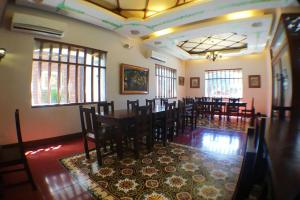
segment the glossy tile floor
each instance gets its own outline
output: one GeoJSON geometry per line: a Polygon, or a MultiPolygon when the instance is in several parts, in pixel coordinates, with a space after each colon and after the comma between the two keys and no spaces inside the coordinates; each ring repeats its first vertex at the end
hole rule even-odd
{"type": "MultiPolygon", "coordinates": [[[[83,189],[68,173],[58,161],[59,159],[78,153],[83,152],[83,146],[81,138],[64,141],[63,143],[56,143],[49,146],[37,148],[32,151],[27,152],[28,159],[33,176],[38,188],[37,192],[32,190],[29,184],[20,185],[12,188],[6,188],[4,191],[4,199],[10,200],[27,199],[25,200],[45,199],[49,200],[53,199],[57,200],[74,199],[78,199],[83,200],[88,199],[92,199],[88,192],[83,189]]],[[[227,130],[218,130],[199,128],[193,131],[186,131],[186,133],[177,137],[174,142],[193,146],[202,149],[201,150],[224,155],[236,155],[241,154],[244,146],[245,137],[245,133],[241,133],[227,130]]],[[[5,183],[17,182],[26,178],[22,171],[17,174],[5,175],[3,178],[5,183]]]]}

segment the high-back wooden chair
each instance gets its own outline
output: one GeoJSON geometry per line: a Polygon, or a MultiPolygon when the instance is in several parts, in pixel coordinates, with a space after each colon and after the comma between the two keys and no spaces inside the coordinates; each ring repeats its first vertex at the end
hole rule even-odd
{"type": "Polygon", "coordinates": [[[173,141],[173,139],[175,131],[176,111],[176,103],[175,101],[172,103],[165,103],[165,112],[164,125],[164,129],[162,134],[163,145],[166,146],[167,139],[170,138],[171,141],[173,141]]]}
{"type": "Polygon", "coordinates": [[[155,100],[156,99],[146,99],[146,106],[147,106],[151,105],[153,109],[154,107],[155,109],[155,103],[156,105],[155,100]]]}
{"type": "Polygon", "coordinates": [[[253,99],[252,97],[251,102],[250,108],[246,108],[242,110],[241,111],[242,115],[243,113],[243,118],[246,119],[248,117],[253,118],[253,116],[255,112],[254,101],[254,97],[253,99]]]}
{"type": "Polygon", "coordinates": [[[23,170],[25,171],[28,177],[28,180],[24,182],[28,182],[31,183],[33,189],[36,190],[36,186],[31,173],[25,153],[24,146],[22,138],[20,122],[19,113],[19,112],[18,108],[15,112],[15,120],[17,137],[17,141],[18,141],[17,145],[6,147],[0,148],[0,174],[11,173],[23,170]],[[7,170],[7,167],[15,167],[12,169],[7,170]],[[19,168],[20,165],[22,165],[22,168],[19,168]]]}
{"type": "Polygon", "coordinates": [[[139,107],[139,100],[133,101],[127,100],[127,110],[130,111],[135,111],[136,108],[139,107]]]}
{"type": "Polygon", "coordinates": [[[215,118],[214,117],[214,115],[219,115],[219,119],[221,119],[223,113],[222,98],[212,98],[211,113],[211,119],[215,118]]]}
{"type": "Polygon", "coordinates": [[[168,99],[166,98],[161,98],[160,101],[161,106],[164,106],[166,102],[167,103],[168,103],[168,99]]]}
{"type": "Polygon", "coordinates": [[[135,113],[136,111],[135,124],[136,122],[135,129],[135,130],[132,135],[134,143],[134,151],[137,158],[139,157],[139,144],[142,143],[144,138],[146,138],[146,145],[149,152],[151,151],[153,145],[152,125],[152,107],[151,105],[147,105],[145,106],[141,106],[136,108],[135,113]]]}
{"type": "Polygon", "coordinates": [[[227,115],[227,119],[230,120],[230,116],[236,116],[237,120],[238,121],[240,113],[239,108],[240,110],[240,103],[239,105],[240,99],[241,98],[229,98],[229,99],[226,109],[227,115]]]}
{"type": "Polygon", "coordinates": [[[113,136],[114,136],[112,131],[106,127],[104,127],[100,126],[101,122],[102,121],[97,121],[95,109],[94,107],[88,108],[84,108],[81,106],[79,106],[81,123],[82,131],[82,135],[84,143],[84,147],[86,158],[86,159],[90,159],[88,141],[94,142],[95,144],[96,153],[98,165],[102,165],[102,159],[101,148],[103,148],[106,152],[106,147],[109,143],[111,148],[111,152],[113,147],[112,143],[113,141],[113,136]]]}
{"type": "Polygon", "coordinates": [[[106,113],[106,114],[110,112],[114,112],[114,101],[109,102],[105,101],[100,101],[102,102],[98,102],[97,105],[97,111],[98,113],[102,112],[106,113]]]}

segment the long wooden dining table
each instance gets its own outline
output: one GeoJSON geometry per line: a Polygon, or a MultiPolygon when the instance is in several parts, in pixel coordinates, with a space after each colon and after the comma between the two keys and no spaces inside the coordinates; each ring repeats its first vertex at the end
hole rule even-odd
{"type": "MultiPolygon", "coordinates": [[[[116,127],[115,130],[115,138],[117,146],[116,145],[117,150],[117,154],[119,158],[122,158],[123,154],[122,147],[122,139],[124,135],[125,137],[126,131],[130,124],[134,123],[136,114],[134,111],[129,110],[125,109],[120,109],[122,110],[115,110],[114,112],[110,112],[106,113],[102,112],[96,114],[97,120],[102,123],[104,123],[108,125],[116,127]]],[[[152,111],[153,119],[161,117],[164,115],[165,107],[160,105],[156,105],[156,106],[152,108],[152,111]]]]}

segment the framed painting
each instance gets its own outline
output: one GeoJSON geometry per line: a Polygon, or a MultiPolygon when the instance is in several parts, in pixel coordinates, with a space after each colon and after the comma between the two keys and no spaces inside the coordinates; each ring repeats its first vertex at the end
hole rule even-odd
{"type": "Polygon", "coordinates": [[[180,76],[179,77],[179,85],[183,86],[184,84],[184,77],[180,76]]]}
{"type": "Polygon", "coordinates": [[[260,75],[249,75],[248,78],[249,84],[249,88],[260,88],[261,86],[261,79],[260,75]]]}
{"type": "Polygon", "coordinates": [[[149,69],[141,67],[131,65],[127,64],[121,64],[120,69],[121,79],[121,94],[148,94],[149,90],[149,69]]]}
{"type": "Polygon", "coordinates": [[[190,88],[200,88],[200,77],[191,77],[190,80],[190,88]]]}

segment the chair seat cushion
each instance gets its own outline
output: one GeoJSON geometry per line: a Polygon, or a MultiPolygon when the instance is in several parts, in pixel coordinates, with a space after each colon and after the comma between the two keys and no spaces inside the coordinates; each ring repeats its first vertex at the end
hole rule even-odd
{"type": "Polygon", "coordinates": [[[22,160],[22,156],[20,152],[20,150],[18,146],[12,146],[14,147],[2,148],[0,150],[0,165],[11,162],[22,160]]]}

